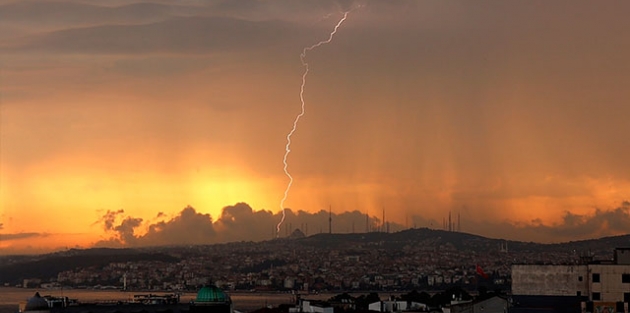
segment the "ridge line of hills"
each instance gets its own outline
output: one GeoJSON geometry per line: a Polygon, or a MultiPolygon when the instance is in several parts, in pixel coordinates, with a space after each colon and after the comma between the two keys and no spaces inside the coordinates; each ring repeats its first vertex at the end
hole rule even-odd
{"type": "Polygon", "coordinates": [[[285,249],[305,248],[315,250],[352,250],[359,246],[368,250],[372,249],[390,251],[401,251],[412,246],[439,253],[443,247],[461,251],[469,251],[480,254],[488,253],[505,249],[503,252],[518,255],[540,255],[561,253],[578,256],[590,255],[602,260],[611,258],[614,248],[630,247],[630,234],[592,239],[559,243],[538,243],[489,238],[468,233],[421,228],[390,233],[380,232],[340,234],[319,233],[307,237],[297,230],[290,237],[258,242],[239,242],[194,246],[171,246],[149,247],[73,249],[40,255],[22,256],[0,256],[0,283],[13,282],[33,277],[55,277],[58,272],[90,267],[102,267],[114,262],[159,261],[167,263],[175,263],[188,257],[203,255],[202,250],[213,251],[236,249],[245,249],[275,251],[285,249]]]}

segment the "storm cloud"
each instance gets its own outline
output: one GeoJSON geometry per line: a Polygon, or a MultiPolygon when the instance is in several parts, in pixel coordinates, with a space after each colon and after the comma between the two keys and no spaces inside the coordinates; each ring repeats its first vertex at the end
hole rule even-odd
{"type": "MultiPolygon", "coordinates": [[[[561,242],[581,240],[626,234],[630,228],[630,203],[623,200],[618,207],[606,209],[596,208],[582,214],[573,213],[569,211],[564,212],[560,221],[555,223],[546,222],[540,219],[534,219],[530,221],[511,221],[507,220],[497,221],[490,218],[483,220],[468,219],[464,218],[461,223],[461,231],[496,238],[500,238],[532,242],[561,242]]],[[[420,225],[437,225],[442,229],[442,221],[427,220],[416,217],[414,222],[420,225]]],[[[456,226],[456,215],[452,214],[452,219],[456,226]]]]}
{"type": "MultiPolygon", "coordinates": [[[[223,208],[220,216],[214,222],[210,215],[201,213],[190,206],[185,207],[178,215],[168,220],[155,223],[142,224],[142,219],[130,217],[121,217],[119,224],[111,227],[111,238],[98,242],[95,246],[152,246],[198,244],[209,244],[242,241],[260,241],[286,237],[298,229],[307,236],[319,233],[329,233],[329,216],[333,233],[361,233],[378,231],[383,232],[394,232],[406,229],[423,227],[435,229],[444,229],[444,221],[438,221],[415,215],[410,217],[407,224],[388,222],[386,216],[384,224],[382,217],[370,216],[358,211],[350,211],[337,214],[322,210],[312,213],[287,209],[285,221],[281,226],[280,232],[276,233],[276,227],[281,217],[279,213],[274,214],[270,211],[253,209],[245,202],[223,208]],[[149,228],[147,232],[141,235],[135,233],[143,227],[149,228]]],[[[539,219],[527,222],[464,221],[461,225],[461,232],[481,234],[494,238],[540,242],[560,242],[625,234],[630,227],[630,203],[624,200],[619,207],[611,210],[594,209],[592,213],[580,215],[566,212],[560,224],[543,224],[539,219]]],[[[451,219],[453,232],[458,230],[458,216],[452,213],[451,219]]],[[[105,224],[110,219],[104,218],[99,221],[105,224]]]]}
{"type": "MultiPolygon", "coordinates": [[[[281,227],[280,233],[276,233],[276,227],[280,219],[280,213],[274,214],[270,211],[262,210],[253,210],[247,203],[239,203],[223,208],[219,217],[214,222],[210,215],[199,212],[191,206],[187,206],[174,217],[164,221],[143,223],[141,218],[118,215],[119,210],[115,212],[109,211],[97,222],[107,228],[110,237],[95,244],[97,246],[154,246],[165,245],[210,244],[224,242],[269,240],[279,237],[286,237],[298,228],[307,235],[329,231],[329,212],[324,210],[314,213],[300,211],[294,212],[287,208],[285,222],[281,227]],[[139,234],[143,229],[148,229],[144,234],[139,234]]],[[[368,217],[363,213],[355,211],[332,214],[332,230],[336,233],[362,232],[366,229],[374,231],[382,227],[381,221],[375,217],[368,217]]],[[[391,223],[391,231],[403,229],[401,225],[391,223]]]]}
{"type": "Polygon", "coordinates": [[[95,224],[101,223],[103,227],[104,230],[107,231],[111,230],[114,228],[114,224],[116,221],[118,215],[124,214],[124,209],[119,209],[121,210],[113,211],[107,210],[107,211],[95,224]]]}

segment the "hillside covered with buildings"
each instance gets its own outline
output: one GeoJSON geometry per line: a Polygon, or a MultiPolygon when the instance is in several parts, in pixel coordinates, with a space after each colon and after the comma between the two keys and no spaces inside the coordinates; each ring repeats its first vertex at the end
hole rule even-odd
{"type": "Polygon", "coordinates": [[[255,290],[268,291],[285,290],[318,291],[397,290],[443,290],[454,285],[467,290],[476,290],[480,285],[486,288],[509,290],[512,264],[578,264],[585,255],[605,260],[612,259],[612,250],[628,240],[627,236],[558,244],[541,244],[491,239],[459,232],[425,229],[411,229],[394,233],[379,232],[355,234],[318,234],[307,237],[297,236],[261,242],[240,242],[212,245],[157,247],[137,249],[105,249],[69,250],[52,254],[33,256],[7,256],[0,258],[0,283],[5,286],[64,288],[104,288],[138,290],[189,290],[211,283],[228,290],[255,290]]]}

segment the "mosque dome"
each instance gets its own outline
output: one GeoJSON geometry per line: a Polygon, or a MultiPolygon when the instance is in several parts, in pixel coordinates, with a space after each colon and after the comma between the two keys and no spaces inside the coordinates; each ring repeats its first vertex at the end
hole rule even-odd
{"type": "Polygon", "coordinates": [[[229,296],[222,291],[222,290],[215,286],[204,286],[198,291],[197,296],[195,302],[198,303],[208,303],[225,302],[229,302],[230,300],[229,296]]]}
{"type": "Polygon", "coordinates": [[[50,310],[49,306],[47,302],[44,298],[43,299],[37,291],[34,296],[28,300],[25,306],[24,311],[48,311],[50,310]]]}

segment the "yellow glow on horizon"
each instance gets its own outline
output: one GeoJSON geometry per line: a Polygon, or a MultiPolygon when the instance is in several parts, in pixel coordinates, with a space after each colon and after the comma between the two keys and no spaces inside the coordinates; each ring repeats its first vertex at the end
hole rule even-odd
{"type": "MultiPolygon", "coordinates": [[[[188,204],[199,212],[210,214],[214,222],[219,218],[223,207],[246,201],[255,211],[266,209],[278,214],[281,194],[288,182],[278,166],[278,172],[271,176],[258,173],[248,166],[246,158],[241,157],[243,147],[205,143],[190,144],[173,153],[163,150],[158,139],[150,138],[145,142],[138,143],[131,141],[111,155],[102,155],[85,147],[31,163],[17,172],[3,163],[0,217],[4,218],[4,233],[41,232],[47,236],[0,242],[0,249],[12,249],[19,246],[87,246],[108,236],[97,221],[108,211],[125,210],[124,216],[141,217],[146,224],[154,221],[160,211],[169,219],[175,216],[188,204]],[[134,143],[143,145],[131,151],[124,149],[134,143]]],[[[404,224],[408,215],[414,214],[440,222],[450,211],[456,212],[465,204],[475,211],[474,218],[528,224],[537,219],[546,226],[560,225],[565,212],[589,215],[596,208],[607,210],[616,208],[630,191],[630,181],[609,177],[569,177],[560,175],[524,174],[519,170],[511,182],[494,176],[481,178],[458,170],[456,160],[450,160],[447,155],[434,155],[437,167],[402,175],[394,170],[389,172],[380,167],[381,154],[368,155],[356,164],[356,169],[334,174],[317,173],[317,165],[307,174],[295,170],[295,181],[286,203],[286,208],[314,213],[332,206],[335,213],[358,210],[380,219],[383,207],[387,210],[387,220],[404,224]],[[558,194],[549,192],[549,188],[558,189],[558,194]],[[462,193],[469,197],[461,200],[462,193]]],[[[296,154],[292,164],[298,169],[309,161],[296,154]]],[[[531,148],[532,157],[543,160],[538,150],[531,148]]],[[[142,235],[147,229],[139,226],[137,234],[142,235]]],[[[502,170],[509,174],[511,169],[507,167],[502,170]]]]}
{"type": "MultiPolygon", "coordinates": [[[[156,216],[160,211],[173,217],[189,204],[200,212],[211,214],[214,221],[218,218],[223,207],[240,202],[246,202],[256,208],[264,207],[274,211],[280,187],[272,178],[259,178],[238,165],[232,166],[221,165],[215,168],[208,166],[186,171],[162,171],[148,161],[144,168],[134,169],[124,165],[112,170],[93,164],[93,160],[76,157],[54,160],[31,167],[28,172],[22,174],[5,172],[3,180],[12,182],[2,189],[4,214],[12,217],[12,222],[3,224],[8,231],[29,231],[38,230],[42,232],[53,233],[60,231],[75,233],[88,232],[103,232],[94,223],[108,210],[125,209],[125,215],[142,218],[147,220],[156,216]],[[23,228],[18,225],[28,226],[23,228]]],[[[200,161],[192,164],[204,164],[200,161]]]]}

